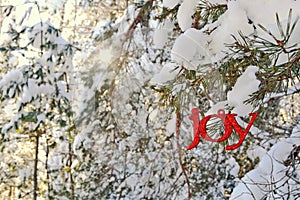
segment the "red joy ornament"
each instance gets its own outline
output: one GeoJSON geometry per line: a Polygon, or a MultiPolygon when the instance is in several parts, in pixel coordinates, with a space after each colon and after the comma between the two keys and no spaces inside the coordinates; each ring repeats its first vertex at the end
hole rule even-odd
{"type": "Polygon", "coordinates": [[[229,138],[232,133],[232,128],[234,128],[240,138],[237,144],[232,145],[228,146],[225,147],[226,150],[233,150],[237,148],[241,145],[250,129],[255,120],[258,115],[258,113],[251,113],[248,115],[252,117],[245,130],[244,131],[237,122],[235,118],[236,114],[225,114],[224,110],[220,109],[217,114],[215,114],[209,115],[205,117],[199,122],[199,109],[197,108],[193,108],[192,110],[192,114],[193,115],[188,118],[193,121],[194,136],[194,140],[193,141],[187,148],[187,150],[190,150],[198,145],[200,141],[200,137],[201,137],[206,140],[213,142],[221,142],[229,138]],[[216,117],[221,119],[223,123],[225,128],[223,136],[217,139],[214,139],[208,136],[206,129],[207,122],[214,117],[216,117]]]}

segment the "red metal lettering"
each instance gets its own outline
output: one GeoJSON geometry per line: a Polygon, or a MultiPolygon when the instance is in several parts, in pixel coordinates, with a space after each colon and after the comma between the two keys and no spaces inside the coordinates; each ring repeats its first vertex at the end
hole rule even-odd
{"type": "Polygon", "coordinates": [[[232,145],[228,146],[226,146],[225,150],[233,150],[237,148],[241,145],[250,129],[255,120],[258,115],[258,113],[252,113],[248,115],[252,117],[245,130],[243,130],[237,122],[235,118],[235,116],[238,114],[227,114],[226,116],[236,131],[240,138],[237,144],[232,145]]]}
{"type": "Polygon", "coordinates": [[[193,124],[194,138],[192,142],[187,148],[187,150],[194,148],[198,145],[200,141],[200,137],[201,137],[206,140],[213,142],[221,142],[229,138],[232,133],[232,128],[234,128],[239,136],[240,138],[237,144],[232,145],[228,146],[225,147],[226,150],[233,150],[237,148],[241,145],[250,129],[255,120],[258,115],[258,113],[252,113],[248,115],[252,117],[245,130],[243,130],[237,122],[235,118],[236,114],[225,114],[225,111],[221,109],[221,110],[218,111],[218,114],[215,114],[209,115],[205,117],[199,122],[199,111],[197,108],[193,108],[192,111],[192,116],[188,117],[193,121],[193,124]],[[221,119],[224,125],[225,129],[223,136],[217,139],[214,139],[208,136],[206,128],[208,120],[209,121],[212,117],[216,117],[221,119]]]}
{"type": "Polygon", "coordinates": [[[199,109],[197,108],[193,108],[192,111],[192,116],[189,117],[189,119],[191,119],[193,121],[194,127],[193,126],[194,132],[194,139],[192,143],[187,147],[187,150],[189,150],[196,147],[199,143],[200,141],[199,124],[199,109]]]}
{"type": "Polygon", "coordinates": [[[209,115],[204,118],[200,121],[200,125],[199,130],[202,137],[202,138],[212,142],[221,142],[229,138],[232,132],[232,128],[230,122],[226,117],[226,116],[221,115],[217,114],[212,114],[214,115],[209,115]],[[206,127],[207,123],[212,117],[216,117],[221,119],[224,124],[225,128],[225,132],[222,137],[218,139],[214,139],[210,138],[207,134],[206,127]]]}

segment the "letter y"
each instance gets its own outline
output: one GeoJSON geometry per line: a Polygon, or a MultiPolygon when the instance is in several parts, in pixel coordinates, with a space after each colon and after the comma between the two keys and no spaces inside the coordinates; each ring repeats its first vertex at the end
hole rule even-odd
{"type": "Polygon", "coordinates": [[[225,150],[233,150],[237,148],[241,145],[250,129],[255,120],[258,115],[258,113],[251,113],[248,115],[252,117],[250,121],[245,130],[243,130],[237,122],[235,118],[235,116],[238,114],[226,114],[226,116],[238,134],[240,138],[237,144],[232,145],[228,146],[226,146],[225,150]]]}

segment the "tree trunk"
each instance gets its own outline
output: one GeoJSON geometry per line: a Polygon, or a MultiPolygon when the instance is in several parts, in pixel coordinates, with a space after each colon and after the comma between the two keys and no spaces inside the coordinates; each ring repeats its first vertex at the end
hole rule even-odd
{"type": "Polygon", "coordinates": [[[37,175],[38,167],[38,155],[39,149],[38,151],[39,147],[39,133],[37,133],[36,137],[35,152],[34,168],[34,172],[33,177],[34,185],[33,196],[33,200],[36,200],[37,199],[38,183],[37,175]]]}
{"type": "Polygon", "coordinates": [[[72,145],[69,141],[69,174],[70,178],[71,192],[71,200],[74,200],[75,198],[74,182],[72,174],[72,169],[71,171],[72,163],[72,145]]]}

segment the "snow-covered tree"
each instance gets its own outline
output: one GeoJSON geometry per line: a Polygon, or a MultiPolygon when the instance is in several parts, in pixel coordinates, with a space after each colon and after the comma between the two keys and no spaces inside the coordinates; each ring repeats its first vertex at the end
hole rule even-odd
{"type": "MultiPolygon", "coordinates": [[[[151,74],[151,70],[158,71],[150,80],[139,84],[141,93],[147,94],[149,100],[138,103],[138,105],[151,105],[145,119],[154,120],[156,127],[161,127],[163,131],[159,138],[171,142],[173,150],[178,150],[167,156],[170,162],[176,160],[177,166],[170,166],[171,170],[180,175],[172,188],[165,183],[173,180],[171,177],[160,179],[154,187],[154,191],[161,191],[161,185],[165,186],[164,195],[169,195],[169,191],[175,192],[174,196],[164,196],[154,192],[138,198],[193,198],[221,198],[225,196],[224,186],[228,194],[241,181],[251,185],[256,181],[248,183],[239,178],[248,176],[247,172],[251,171],[276,142],[288,137],[297,137],[292,132],[294,126],[298,123],[299,107],[297,103],[299,88],[299,63],[298,12],[295,8],[299,7],[297,2],[291,1],[278,8],[276,2],[264,1],[269,12],[256,9],[262,2],[232,1],[166,1],[160,2],[148,1],[128,8],[123,19],[110,30],[116,30],[112,41],[106,40],[103,45],[106,49],[107,41],[114,51],[121,54],[108,66],[114,70],[101,69],[101,76],[97,75],[105,90],[100,90],[100,96],[107,95],[110,100],[108,112],[112,114],[111,119],[113,124],[109,126],[112,131],[121,130],[126,133],[120,138],[122,142],[116,146],[120,148],[124,143],[128,145],[127,151],[115,151],[116,158],[112,162],[119,163],[118,154],[123,158],[127,152],[132,157],[132,150],[138,147],[133,138],[143,138],[146,131],[140,130],[136,135],[137,125],[145,124],[138,115],[140,109],[131,110],[135,107],[127,104],[135,99],[136,87],[133,80],[140,80],[135,76],[139,76],[138,68],[151,74]],[[201,116],[216,112],[220,109],[239,114],[239,124],[250,120],[246,118],[250,112],[256,112],[260,115],[242,147],[231,152],[224,151],[223,144],[204,143],[196,150],[189,152],[184,151],[182,146],[187,146],[191,130],[191,123],[188,118],[192,107],[200,107],[201,116]],[[171,126],[164,125],[163,121],[156,118],[169,114],[171,126]],[[294,99],[293,107],[297,107],[290,112],[284,105],[290,99],[294,99]],[[154,97],[144,91],[150,88],[154,90],[154,97]],[[103,80],[103,71],[107,71],[108,83],[103,80]],[[160,112],[162,108],[169,110],[174,114],[160,112]],[[128,123],[133,115],[133,128],[128,123]],[[281,116],[288,113],[290,119],[281,116]]],[[[256,192],[246,187],[238,194],[234,193],[234,198],[251,193],[253,198],[260,198],[256,192]]],[[[156,136],[160,129],[152,129],[147,123],[149,138],[156,136]]],[[[125,189],[124,197],[134,197],[132,193],[140,190],[136,189],[125,189]]],[[[223,134],[222,127],[210,128],[211,134],[223,134]]],[[[263,195],[268,196],[279,192],[273,189],[267,190],[262,188],[263,195]]],[[[156,160],[151,162],[163,173],[165,168],[156,160]]],[[[139,186],[139,180],[144,180],[143,176],[133,176],[135,181],[131,184],[139,186]]],[[[295,146],[286,152],[293,152],[300,143],[293,139],[295,146]]],[[[229,144],[237,142],[236,136],[229,138],[229,144]]],[[[158,142],[150,139],[145,147],[149,152],[149,144],[158,142]]],[[[270,179],[266,184],[272,189],[274,185],[270,179]]],[[[281,163],[288,158],[288,153],[281,157],[281,163]]],[[[295,189],[279,195],[290,195],[295,189]]],[[[126,171],[126,163],[124,165],[120,172],[126,171]]],[[[149,186],[142,185],[142,192],[149,186]]],[[[116,165],[110,165],[112,172],[116,165]]],[[[111,149],[105,142],[105,148],[111,149]]],[[[115,134],[112,143],[116,142],[115,134]]],[[[105,149],[104,154],[111,152],[105,149]]],[[[293,179],[290,186],[296,183],[293,179]]],[[[95,70],[99,64],[94,64],[95,70]]]]}
{"type": "MultiPolygon", "coordinates": [[[[298,1],[260,0],[249,1],[245,0],[230,1],[224,0],[173,0],[115,1],[62,1],[52,4],[46,1],[26,4],[27,8],[17,10],[18,6],[4,6],[3,13],[7,13],[2,22],[1,37],[1,100],[6,109],[2,111],[1,167],[5,172],[1,177],[0,191],[4,191],[3,198],[11,197],[16,186],[22,197],[34,195],[47,198],[84,199],[280,199],[299,199],[299,154],[300,150],[299,103],[299,50],[300,38],[299,11],[300,5],[298,1]],[[198,146],[187,152],[186,148],[193,139],[193,123],[190,117],[192,108],[199,108],[199,119],[223,109],[227,113],[236,113],[236,121],[244,130],[251,119],[249,113],[259,113],[241,146],[233,150],[225,150],[226,146],[236,144],[241,139],[235,130],[225,142],[217,143],[201,140],[198,146]],[[40,16],[34,25],[26,25],[31,16],[40,16]],[[23,151],[20,145],[35,146],[33,150],[23,151]],[[76,71],[74,80],[72,74],[72,60],[76,71]],[[45,155],[37,160],[36,152],[45,155]],[[60,30],[62,35],[73,47],[60,37],[60,30]],[[17,184],[31,178],[26,184],[17,184]],[[43,183],[40,187],[33,185],[43,183]],[[46,17],[49,21],[41,20],[46,17]]],[[[207,131],[210,138],[220,138],[225,130],[222,120],[212,119],[207,125],[207,131]]]]}
{"type": "Polygon", "coordinates": [[[66,182],[72,184],[72,175],[69,170],[63,170],[70,167],[72,163],[73,113],[71,108],[73,81],[73,71],[72,58],[75,49],[59,36],[59,31],[51,25],[49,21],[34,20],[40,11],[39,4],[29,3],[5,8],[10,10],[2,22],[1,35],[1,47],[2,69],[4,73],[0,82],[1,94],[1,104],[6,113],[2,119],[1,162],[1,171],[8,173],[1,177],[1,198],[25,198],[29,195],[35,199],[42,195],[51,198],[60,196],[64,193],[71,193],[67,196],[74,196],[71,186],[65,186],[66,182]]]}

